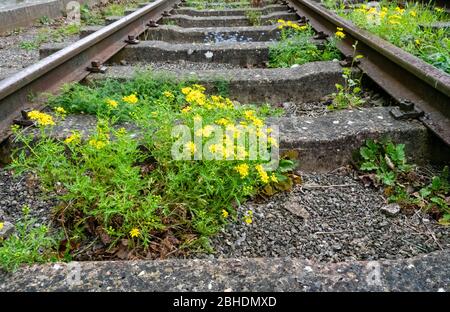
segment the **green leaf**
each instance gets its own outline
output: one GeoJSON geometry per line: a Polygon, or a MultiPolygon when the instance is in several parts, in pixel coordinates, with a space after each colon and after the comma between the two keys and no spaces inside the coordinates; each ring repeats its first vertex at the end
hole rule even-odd
{"type": "Polygon", "coordinates": [[[386,172],[388,173],[384,173],[381,177],[382,180],[385,185],[394,185],[395,179],[396,179],[395,174],[394,172],[386,172]]]}

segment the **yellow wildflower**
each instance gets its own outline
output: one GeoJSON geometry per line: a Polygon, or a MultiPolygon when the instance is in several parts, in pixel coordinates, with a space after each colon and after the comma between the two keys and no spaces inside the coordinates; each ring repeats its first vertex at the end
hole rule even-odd
{"type": "Polygon", "coordinates": [[[271,146],[275,146],[276,148],[278,145],[278,143],[275,138],[271,137],[269,137],[268,136],[267,141],[271,146]]]}
{"type": "Polygon", "coordinates": [[[133,228],[129,233],[132,239],[133,238],[138,237],[140,234],[140,230],[136,228],[133,228]]]}
{"type": "Polygon", "coordinates": [[[208,149],[209,149],[209,151],[213,154],[214,154],[218,153],[222,151],[223,147],[217,144],[211,144],[208,149]]]}
{"type": "Polygon", "coordinates": [[[74,133],[72,134],[68,137],[65,139],[64,143],[69,144],[73,143],[77,143],[81,141],[81,135],[78,133],[74,133]]]}
{"type": "Polygon", "coordinates": [[[371,8],[367,11],[367,14],[377,14],[378,12],[376,8],[373,7],[371,8]]]}
{"type": "Polygon", "coordinates": [[[185,87],[181,89],[181,92],[185,95],[189,94],[192,90],[193,89],[189,87],[185,87]]]}
{"type": "Polygon", "coordinates": [[[273,172],[271,176],[272,177],[270,177],[272,182],[278,183],[278,180],[275,174],[273,172]]]}
{"type": "Polygon", "coordinates": [[[55,125],[55,121],[54,123],[53,118],[51,115],[34,110],[27,114],[30,119],[36,121],[37,121],[38,124],[44,126],[51,125],[55,125]]]}
{"type": "Polygon", "coordinates": [[[164,93],[163,91],[163,95],[168,98],[171,99],[173,99],[175,97],[173,93],[169,91],[165,91],[164,93]]]}
{"type": "Polygon", "coordinates": [[[245,215],[244,217],[244,221],[246,224],[250,224],[252,223],[252,219],[253,213],[251,210],[248,210],[245,215]]]}
{"type": "Polygon", "coordinates": [[[4,223],[2,222],[0,222],[0,230],[2,230],[4,226],[4,223]]]}
{"type": "Polygon", "coordinates": [[[111,99],[107,99],[106,101],[107,105],[111,107],[112,108],[116,108],[118,105],[117,101],[111,99]]]}
{"type": "Polygon", "coordinates": [[[122,97],[122,100],[127,103],[132,104],[136,104],[138,102],[138,98],[137,98],[136,94],[132,93],[134,94],[131,94],[127,96],[122,97]]]}
{"type": "Polygon", "coordinates": [[[245,118],[251,120],[254,118],[255,118],[254,113],[254,111],[252,110],[245,110],[244,113],[245,118]]]}
{"type": "Polygon", "coordinates": [[[229,214],[226,210],[224,210],[223,208],[222,213],[223,218],[227,218],[229,214]]]}
{"type": "Polygon", "coordinates": [[[343,28],[338,27],[336,33],[335,31],[335,36],[340,39],[344,39],[346,36],[344,32],[343,33],[343,28]]]}
{"type": "Polygon", "coordinates": [[[101,149],[105,147],[107,143],[101,140],[94,139],[90,139],[88,143],[92,146],[96,148],[97,149],[101,149]]]}
{"type": "Polygon", "coordinates": [[[220,119],[215,121],[216,124],[224,126],[228,125],[231,122],[228,119],[224,118],[220,118],[220,119]]]}
{"type": "Polygon", "coordinates": [[[415,39],[415,43],[418,45],[422,44],[420,43],[422,42],[418,39],[415,39]]]}
{"type": "Polygon", "coordinates": [[[414,11],[410,11],[409,14],[414,17],[418,16],[416,15],[418,14],[414,11]]]}
{"type": "Polygon", "coordinates": [[[128,132],[127,131],[124,127],[121,127],[120,130],[119,128],[117,133],[120,135],[124,135],[128,132]]]}
{"type": "Polygon", "coordinates": [[[401,14],[403,14],[405,10],[406,9],[403,9],[397,6],[395,9],[395,11],[396,11],[401,14]]]}
{"type": "Polygon", "coordinates": [[[187,94],[186,97],[186,101],[191,104],[196,104],[201,106],[206,104],[206,96],[202,91],[198,90],[193,90],[187,94]]]}
{"type": "Polygon", "coordinates": [[[255,167],[259,175],[262,182],[264,183],[268,183],[269,181],[269,177],[267,173],[263,167],[262,165],[256,165],[255,167]]]}
{"type": "Polygon", "coordinates": [[[196,152],[196,146],[194,142],[191,141],[187,143],[186,142],[185,146],[190,152],[192,154],[196,152]]]}
{"type": "Polygon", "coordinates": [[[183,113],[187,113],[192,110],[192,107],[191,106],[187,106],[180,111],[183,113]]]}
{"type": "Polygon", "coordinates": [[[249,166],[247,164],[243,163],[235,167],[235,170],[240,174],[241,178],[244,178],[248,176],[249,172],[249,166]]]}
{"type": "Polygon", "coordinates": [[[203,129],[200,129],[196,131],[195,135],[200,137],[201,136],[205,137],[209,137],[213,131],[214,129],[214,127],[210,125],[206,125],[203,129]]]}
{"type": "Polygon", "coordinates": [[[63,115],[67,113],[63,107],[55,107],[55,112],[60,114],[63,115]]]}
{"type": "Polygon", "coordinates": [[[264,124],[262,120],[258,118],[254,118],[253,120],[253,124],[257,127],[262,127],[264,124]]]}

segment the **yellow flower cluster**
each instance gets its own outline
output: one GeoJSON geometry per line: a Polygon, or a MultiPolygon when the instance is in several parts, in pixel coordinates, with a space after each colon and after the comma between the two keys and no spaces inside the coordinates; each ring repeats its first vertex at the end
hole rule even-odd
{"type": "Polygon", "coordinates": [[[34,110],[29,112],[27,114],[30,119],[37,122],[38,124],[42,126],[55,125],[55,123],[52,116],[48,114],[34,110]]]}
{"type": "Polygon", "coordinates": [[[196,151],[196,146],[194,142],[191,141],[187,143],[186,142],[185,146],[191,154],[194,154],[196,151]]]}
{"type": "Polygon", "coordinates": [[[206,96],[204,93],[205,89],[202,85],[194,84],[196,85],[192,85],[192,87],[188,87],[182,88],[182,92],[185,96],[186,97],[186,101],[190,104],[194,104],[202,106],[206,104],[206,96]]]}
{"type": "Polygon", "coordinates": [[[170,99],[174,99],[175,97],[173,93],[169,91],[165,91],[164,93],[163,91],[163,95],[168,98],[170,99]]]}
{"type": "Polygon", "coordinates": [[[244,111],[244,116],[247,120],[252,121],[253,125],[258,128],[260,128],[264,126],[264,125],[263,121],[254,115],[256,113],[252,110],[248,110],[244,111]]]}
{"type": "Polygon", "coordinates": [[[68,137],[66,138],[64,142],[67,144],[73,144],[71,143],[75,144],[79,143],[81,140],[81,135],[78,133],[73,133],[68,137]]]}
{"type": "Polygon", "coordinates": [[[63,117],[66,113],[67,114],[66,110],[62,107],[55,107],[54,109],[56,113],[62,115],[63,117]]]}
{"type": "Polygon", "coordinates": [[[235,170],[240,174],[241,178],[244,178],[248,176],[249,172],[249,166],[247,164],[243,163],[235,167],[235,170]]]}
{"type": "Polygon", "coordinates": [[[96,148],[96,149],[100,149],[104,148],[107,144],[108,143],[102,140],[92,139],[87,143],[92,146],[96,148]]]}
{"type": "Polygon", "coordinates": [[[137,95],[134,93],[131,94],[127,96],[122,97],[122,100],[127,103],[132,104],[136,104],[138,101],[137,95]]]}
{"type": "Polygon", "coordinates": [[[229,98],[225,98],[221,96],[212,96],[208,97],[205,93],[205,87],[201,85],[195,84],[193,86],[181,88],[181,92],[185,95],[186,102],[191,106],[187,106],[181,110],[183,113],[187,113],[191,111],[195,106],[203,107],[209,110],[214,109],[230,109],[234,107],[233,102],[229,98]]]}
{"type": "Polygon", "coordinates": [[[303,25],[301,26],[291,21],[286,21],[282,19],[280,19],[276,22],[279,24],[278,29],[289,28],[291,28],[295,30],[302,31],[307,29],[309,27],[305,25],[303,25]]]}
{"type": "Polygon", "coordinates": [[[227,211],[223,209],[222,212],[222,214],[223,218],[227,218],[229,214],[228,211],[227,211]]]}
{"type": "MultiPolygon", "coordinates": [[[[383,7],[379,9],[373,7],[369,8],[365,5],[363,5],[359,8],[355,9],[355,12],[359,12],[365,14],[368,20],[374,21],[376,19],[385,19],[386,22],[391,25],[401,25],[402,16],[405,16],[406,9],[396,6],[390,13],[388,7],[383,7]]],[[[410,10],[407,14],[413,17],[417,17],[417,12],[414,10],[410,10]]]]}
{"type": "Polygon", "coordinates": [[[4,223],[2,222],[0,222],[0,230],[2,230],[4,226],[4,223]]]}
{"type": "Polygon", "coordinates": [[[250,210],[248,210],[245,215],[244,217],[244,221],[246,224],[250,224],[254,221],[252,219],[253,217],[253,212],[250,210]]]}
{"type": "Polygon", "coordinates": [[[201,129],[197,130],[195,134],[197,136],[209,137],[212,133],[214,129],[214,127],[210,125],[207,125],[201,129]]]}
{"type": "Polygon", "coordinates": [[[261,181],[266,184],[269,183],[269,177],[267,173],[263,167],[263,166],[259,164],[260,165],[256,165],[255,168],[257,171],[261,181]]]}
{"type": "Polygon", "coordinates": [[[110,99],[107,99],[106,102],[109,107],[113,108],[117,108],[118,104],[118,102],[114,100],[110,99]]]}
{"type": "Polygon", "coordinates": [[[346,36],[344,32],[343,33],[343,28],[339,27],[337,27],[337,31],[335,33],[336,38],[340,39],[344,39],[346,36]]]}

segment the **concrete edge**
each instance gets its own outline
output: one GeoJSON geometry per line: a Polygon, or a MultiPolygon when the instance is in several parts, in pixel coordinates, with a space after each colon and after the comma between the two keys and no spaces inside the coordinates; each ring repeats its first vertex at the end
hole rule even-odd
{"type": "MultiPolygon", "coordinates": [[[[26,4],[15,7],[9,7],[0,11],[0,35],[1,35],[20,27],[27,27],[33,25],[37,19],[43,16],[46,16],[50,18],[55,18],[63,16],[66,10],[66,5],[72,0],[49,0],[44,2],[26,4]]],[[[87,3],[90,7],[100,2],[100,0],[76,0],[82,4],[87,3]]]]}
{"type": "Polygon", "coordinates": [[[371,261],[352,261],[336,263],[322,263],[296,258],[270,258],[214,259],[210,260],[196,259],[177,259],[146,261],[116,261],[56,263],[23,267],[13,274],[0,273],[0,291],[123,291],[131,292],[142,291],[160,292],[173,291],[242,291],[265,292],[269,291],[288,292],[298,291],[303,292],[320,291],[324,292],[359,291],[400,291],[441,292],[450,291],[450,253],[448,249],[408,259],[371,261]]]}

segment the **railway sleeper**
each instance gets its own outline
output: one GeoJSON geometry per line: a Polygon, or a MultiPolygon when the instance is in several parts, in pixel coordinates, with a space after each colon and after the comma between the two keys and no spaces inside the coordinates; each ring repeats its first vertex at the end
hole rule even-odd
{"type": "MultiPolygon", "coordinates": [[[[281,151],[294,150],[298,151],[300,156],[299,168],[304,171],[312,171],[317,172],[328,171],[352,162],[354,154],[367,139],[379,139],[388,138],[397,143],[405,143],[407,155],[409,161],[419,164],[427,163],[431,156],[430,141],[431,139],[427,130],[419,121],[397,120],[390,115],[388,107],[371,107],[362,109],[336,112],[328,115],[315,117],[299,116],[271,117],[267,121],[268,126],[279,126],[279,145],[281,151]]],[[[70,136],[74,130],[79,131],[83,137],[95,132],[97,120],[96,116],[78,115],[67,115],[64,120],[59,121],[57,125],[53,127],[49,135],[58,140],[63,140],[70,136]]],[[[141,135],[135,125],[125,123],[116,125],[119,128],[124,127],[129,133],[134,133],[138,139],[141,135]]],[[[38,140],[41,132],[35,128],[29,128],[38,140]]]]}
{"type": "MultiPolygon", "coordinates": [[[[241,27],[221,27],[199,28],[184,28],[174,25],[161,25],[156,28],[150,28],[143,33],[140,37],[141,40],[155,40],[178,43],[209,43],[232,42],[258,42],[278,40],[280,37],[280,32],[275,25],[250,27],[245,26],[241,27]]],[[[83,38],[101,29],[101,26],[86,26],[81,29],[80,38],[83,38]]]]}

